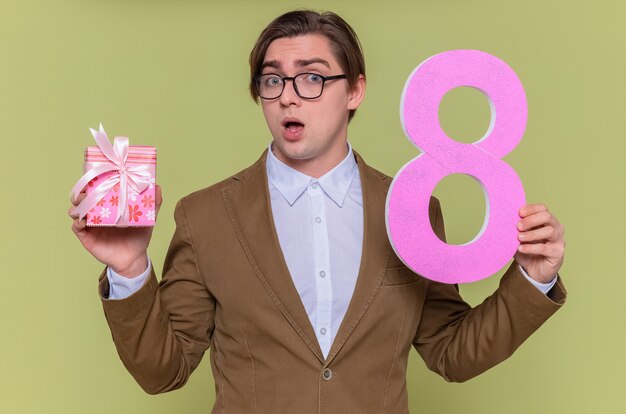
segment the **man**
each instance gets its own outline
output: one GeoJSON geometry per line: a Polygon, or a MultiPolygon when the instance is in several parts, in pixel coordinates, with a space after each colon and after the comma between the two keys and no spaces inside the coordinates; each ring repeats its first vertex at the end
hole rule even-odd
{"type": "MultiPolygon", "coordinates": [[[[140,385],[151,394],[182,387],[209,347],[217,397],[213,412],[240,413],[407,413],[406,370],[409,350],[413,344],[430,368],[450,381],[465,381],[505,359],[565,301],[565,291],[557,275],[563,260],[563,227],[543,205],[530,205],[520,209],[520,249],[496,292],[473,310],[461,299],[455,286],[429,281],[407,269],[391,249],[386,234],[384,213],[386,194],[392,179],[367,165],[347,142],[348,123],[365,95],[365,69],[358,39],[348,24],[335,14],[298,11],[279,16],[262,32],[250,56],[252,96],[260,101],[273,141],[255,164],[229,178],[181,199],[175,209],[176,229],[164,265],[163,279],[159,285],[146,253],[152,230],[86,228],[84,221],[75,220],[72,228],[85,248],[108,267],[101,276],[100,290],[106,317],[121,359],[140,385]]],[[[439,237],[445,237],[439,204],[434,198],[430,206],[431,221],[439,237]]],[[[156,197],[161,204],[160,187],[156,197]]]]}

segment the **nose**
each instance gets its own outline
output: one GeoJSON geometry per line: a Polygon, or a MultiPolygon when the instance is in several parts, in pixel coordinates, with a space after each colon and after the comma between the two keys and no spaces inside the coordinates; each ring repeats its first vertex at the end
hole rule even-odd
{"type": "Polygon", "coordinates": [[[289,79],[285,81],[285,86],[283,91],[279,99],[282,106],[288,107],[286,106],[294,105],[298,106],[301,102],[301,98],[297,94],[295,88],[295,84],[293,79],[289,79]]]}

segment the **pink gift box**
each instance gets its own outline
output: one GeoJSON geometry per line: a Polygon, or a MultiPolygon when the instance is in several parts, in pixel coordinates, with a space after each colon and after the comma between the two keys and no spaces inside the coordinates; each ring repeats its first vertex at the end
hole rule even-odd
{"type": "MultiPolygon", "coordinates": [[[[141,227],[154,226],[156,218],[156,203],[155,188],[156,166],[156,148],[151,146],[128,146],[128,155],[125,166],[131,172],[135,166],[142,168],[150,174],[147,188],[141,192],[136,191],[130,182],[133,178],[132,173],[127,180],[126,191],[126,208],[117,222],[118,209],[122,207],[123,195],[120,190],[120,182],[114,185],[86,214],[86,226],[141,227]]],[[[99,147],[87,147],[85,154],[84,172],[108,163],[112,171],[105,172],[93,178],[86,186],[86,192],[88,196],[99,188],[99,186],[120,176],[119,168],[105,156],[99,147]]]]}

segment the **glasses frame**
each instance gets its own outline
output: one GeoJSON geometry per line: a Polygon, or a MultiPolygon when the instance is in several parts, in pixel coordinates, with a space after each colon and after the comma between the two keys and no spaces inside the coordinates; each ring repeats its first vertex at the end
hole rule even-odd
{"type": "Polygon", "coordinates": [[[284,76],[274,73],[268,73],[257,75],[253,78],[257,94],[261,99],[270,100],[278,99],[284,91],[287,81],[292,81],[293,86],[296,93],[301,99],[310,100],[319,98],[323,93],[325,84],[327,81],[339,79],[347,79],[347,75],[345,74],[326,76],[313,72],[301,72],[292,77],[284,76]],[[319,76],[322,80],[322,86],[319,95],[312,97],[305,97],[300,94],[295,79],[302,75],[314,75],[319,76]],[[272,75],[281,78],[282,82],[282,88],[280,92],[277,96],[271,98],[263,97],[260,90],[259,81],[262,77],[268,75],[272,75]]]}

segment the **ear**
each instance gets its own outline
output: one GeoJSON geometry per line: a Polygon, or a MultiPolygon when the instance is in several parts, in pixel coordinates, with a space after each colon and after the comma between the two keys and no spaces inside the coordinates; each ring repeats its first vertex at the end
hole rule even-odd
{"type": "Polygon", "coordinates": [[[347,110],[356,110],[360,105],[365,96],[366,82],[364,74],[360,74],[354,86],[349,90],[348,103],[347,110]]]}

